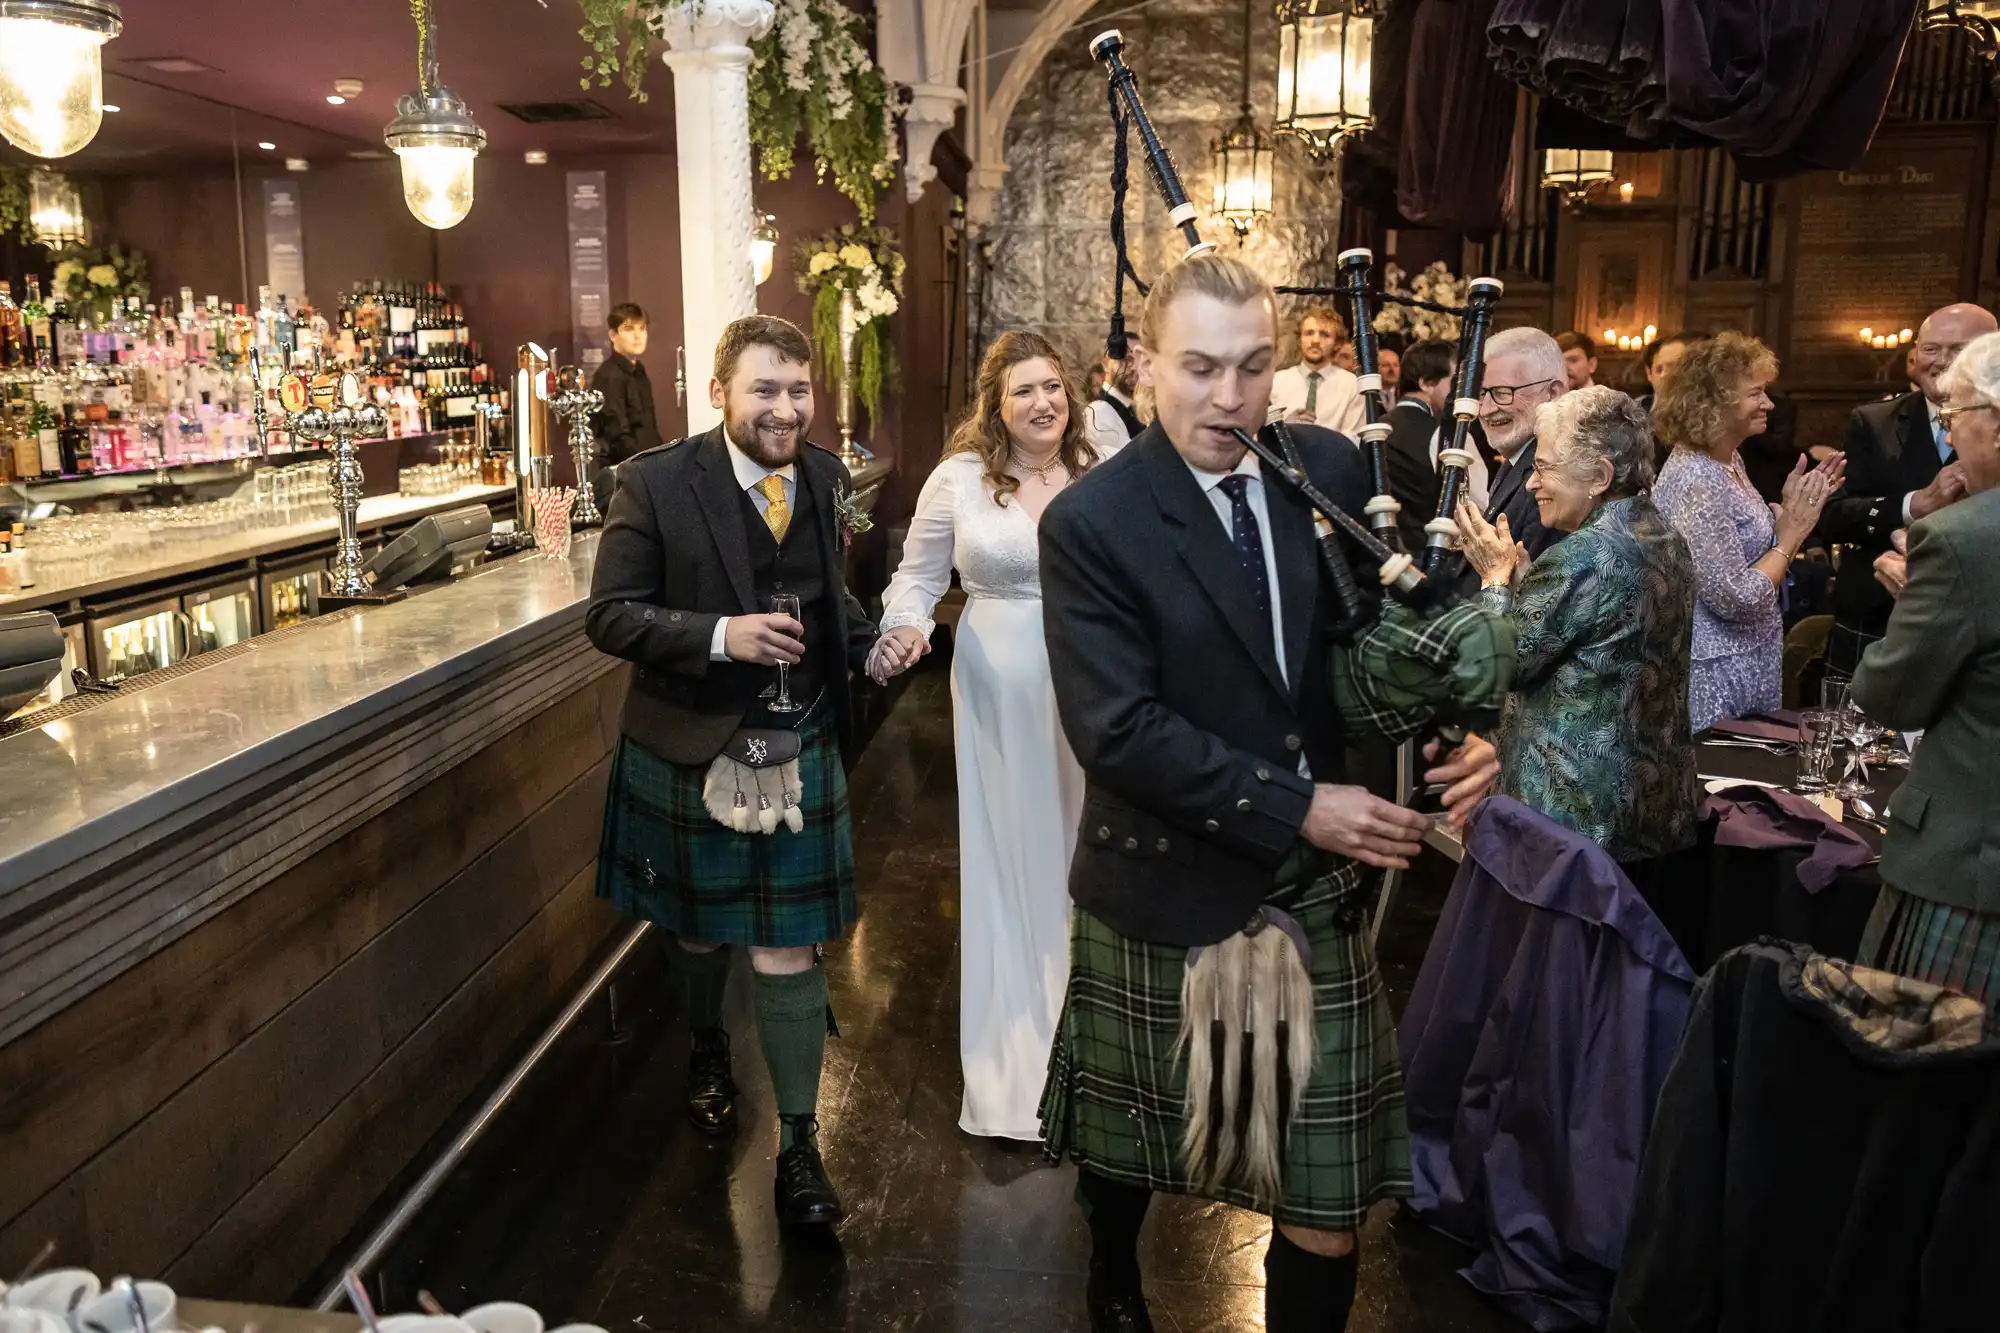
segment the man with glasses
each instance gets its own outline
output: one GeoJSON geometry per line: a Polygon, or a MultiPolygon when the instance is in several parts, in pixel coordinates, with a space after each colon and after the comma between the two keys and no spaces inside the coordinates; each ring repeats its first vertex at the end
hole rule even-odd
{"type": "Polygon", "coordinates": [[[1539,408],[1563,396],[1570,388],[1562,350],[1553,336],[1536,328],[1517,327],[1496,332],[1487,343],[1479,419],[1488,445],[1499,460],[1491,473],[1484,519],[1491,525],[1504,513],[1513,537],[1534,557],[1559,540],[1561,532],[1543,526],[1535,496],[1526,484],[1534,469],[1536,449],[1536,418],[1539,408]]]}
{"type": "Polygon", "coordinates": [[[1921,324],[1910,360],[1916,391],[1854,409],[1842,447],[1848,463],[1844,488],[1827,505],[1817,530],[1825,540],[1844,545],[1834,590],[1836,622],[1828,654],[1829,670],[1851,675],[1867,645],[1882,637],[1895,601],[1871,573],[1878,557],[1891,550],[1893,533],[1966,495],[1965,475],[1949,442],[1942,410],[1946,395],[1939,382],[1960,351],[1972,339],[2000,328],[1993,313],[1976,305],[1960,302],[1932,312],[1921,324]]]}

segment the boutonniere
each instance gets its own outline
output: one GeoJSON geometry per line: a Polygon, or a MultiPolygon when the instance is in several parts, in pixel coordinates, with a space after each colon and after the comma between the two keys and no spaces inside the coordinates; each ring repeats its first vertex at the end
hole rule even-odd
{"type": "Polygon", "coordinates": [[[834,506],[843,549],[850,548],[855,537],[871,530],[873,526],[873,519],[850,486],[839,486],[836,491],[834,506]]]}

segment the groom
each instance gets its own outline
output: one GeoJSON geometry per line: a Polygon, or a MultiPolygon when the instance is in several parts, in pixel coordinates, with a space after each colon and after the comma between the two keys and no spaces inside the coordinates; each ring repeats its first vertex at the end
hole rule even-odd
{"type": "MultiPolygon", "coordinates": [[[[1290,488],[1270,482],[1230,429],[1258,430],[1270,402],[1276,329],[1272,289],[1240,259],[1205,253],[1164,273],[1150,292],[1141,329],[1141,381],[1154,389],[1156,424],[1049,504],[1040,528],[1042,586],[1051,671],[1063,727],[1088,780],[1070,887],[1075,906],[1069,988],[1042,1108],[1048,1152],[1079,1164],[1078,1194],[1093,1238],[1088,1304],[1092,1330],[1150,1331],[1137,1260],[1137,1238],[1153,1190],[1196,1194],[1269,1213],[1275,1221],[1266,1262],[1270,1333],[1342,1328],[1356,1291],[1356,1230],[1371,1202],[1409,1192],[1409,1161],[1391,1019],[1364,926],[1362,866],[1405,865],[1419,850],[1427,819],[1342,782],[1343,729],[1328,679],[1330,591],[1318,561],[1310,510],[1290,488]],[[1284,1140],[1277,1198],[1229,1182],[1201,1184],[1185,1158],[1188,1066],[1180,1044],[1182,986],[1195,946],[1227,946],[1279,919],[1295,924],[1309,957],[1314,1069],[1284,1140]]],[[[1334,432],[1306,425],[1293,431],[1316,484],[1357,518],[1366,498],[1359,451],[1334,432]]],[[[1498,772],[1491,746],[1474,737],[1427,776],[1450,785],[1446,807],[1461,819],[1498,772]]]]}
{"type": "Polygon", "coordinates": [[[705,434],[641,453],[624,463],[598,550],[586,627],[599,650],[634,662],[609,792],[598,869],[598,896],[670,932],[693,1037],[688,1116],[702,1133],[724,1134],[735,1124],[735,1091],[722,1012],[732,944],[747,949],[754,976],[758,1027],[782,1125],[775,1205],[790,1224],[835,1223],[843,1213],[817,1150],[816,1102],[830,1016],[818,945],[839,938],[857,916],[849,815],[841,754],[850,732],[849,669],[861,670],[876,637],[874,626],[845,586],[836,500],[849,481],[837,457],[804,441],[813,416],[809,342],[801,330],[780,318],[752,315],[729,324],[716,350],[710,395],[724,422],[705,434]],[[739,832],[712,817],[703,789],[713,761],[743,728],[797,730],[802,828],[739,832]],[[789,692],[804,712],[773,712],[780,662],[789,667],[789,692]],[[798,597],[798,619],[769,609],[779,592],[798,597]]]}

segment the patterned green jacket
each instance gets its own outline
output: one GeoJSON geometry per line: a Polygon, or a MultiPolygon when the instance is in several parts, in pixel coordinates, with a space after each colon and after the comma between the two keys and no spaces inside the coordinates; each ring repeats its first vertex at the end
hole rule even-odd
{"type": "MultiPolygon", "coordinates": [[[[1688,703],[1695,578],[1687,545],[1644,494],[1604,503],[1579,529],[1539,556],[1511,600],[1518,635],[1514,690],[1504,709],[1498,745],[1502,769],[1496,789],[1596,841],[1621,862],[1677,852],[1694,842],[1699,799],[1688,703]]],[[[1491,609],[1506,610],[1510,599],[1505,589],[1485,589],[1481,595],[1491,609]]]]}

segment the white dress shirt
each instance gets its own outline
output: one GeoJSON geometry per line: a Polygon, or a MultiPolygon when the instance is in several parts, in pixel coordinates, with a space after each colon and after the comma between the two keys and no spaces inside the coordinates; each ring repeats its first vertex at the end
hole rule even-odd
{"type": "MultiPolygon", "coordinates": [[[[796,464],[789,464],[777,469],[767,469],[744,453],[724,430],[723,436],[735,477],[741,489],[746,493],[760,515],[768,508],[769,500],[759,488],[766,477],[775,475],[783,478],[783,491],[787,506],[795,515],[797,495],[796,464]]],[[[725,646],[725,638],[730,617],[723,617],[717,620],[712,636],[710,657],[712,661],[730,661],[725,646]]]]}
{"type": "MultiPolygon", "coordinates": [[[[1124,422],[1110,405],[1094,398],[1087,404],[1090,431],[1101,456],[1107,457],[1128,442],[1131,436],[1124,422]]],[[[1108,384],[1102,389],[1105,394],[1116,399],[1129,410],[1134,410],[1133,400],[1108,384]]]]}
{"type": "Polygon", "coordinates": [[[1277,371],[1273,384],[1271,406],[1286,416],[1305,410],[1310,391],[1309,376],[1315,373],[1321,376],[1314,408],[1315,424],[1340,432],[1351,440],[1358,440],[1360,430],[1365,421],[1365,405],[1360,391],[1358,378],[1352,373],[1330,363],[1316,371],[1302,363],[1277,371]]]}

